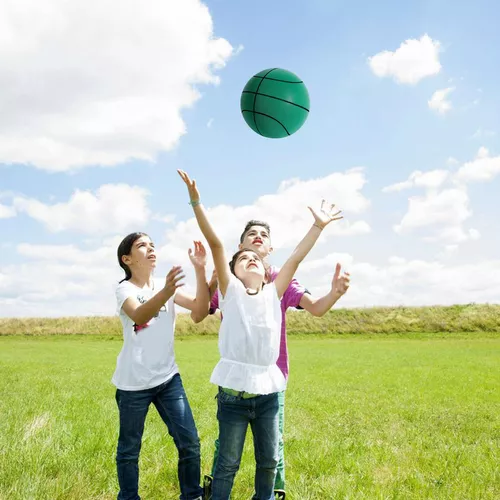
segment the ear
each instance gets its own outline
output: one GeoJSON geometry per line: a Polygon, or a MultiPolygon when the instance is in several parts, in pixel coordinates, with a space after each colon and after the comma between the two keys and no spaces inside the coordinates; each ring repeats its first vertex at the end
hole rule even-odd
{"type": "Polygon", "coordinates": [[[269,254],[273,252],[273,250],[274,250],[272,246],[270,246],[269,249],[269,254]]]}
{"type": "Polygon", "coordinates": [[[243,246],[241,242],[238,246],[238,249],[241,250],[243,249],[243,246]]]}
{"type": "Polygon", "coordinates": [[[124,264],[128,265],[130,264],[132,260],[129,255],[123,255],[121,259],[124,264]]]}

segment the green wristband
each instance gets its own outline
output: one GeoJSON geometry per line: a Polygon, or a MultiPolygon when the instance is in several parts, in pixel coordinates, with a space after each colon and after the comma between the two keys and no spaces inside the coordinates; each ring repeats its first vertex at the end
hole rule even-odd
{"type": "Polygon", "coordinates": [[[193,208],[198,205],[201,204],[201,201],[199,200],[195,201],[190,201],[189,203],[193,208]]]}

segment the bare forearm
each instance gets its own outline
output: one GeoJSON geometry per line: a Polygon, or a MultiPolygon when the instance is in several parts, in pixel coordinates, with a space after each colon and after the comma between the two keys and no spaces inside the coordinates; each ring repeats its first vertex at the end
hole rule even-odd
{"type": "Polygon", "coordinates": [[[148,322],[157,315],[160,310],[171,297],[173,295],[164,289],[163,289],[155,295],[145,303],[138,306],[130,316],[133,321],[137,324],[140,325],[144,324],[148,322]]]}
{"type": "Polygon", "coordinates": [[[191,316],[194,321],[200,321],[208,315],[209,306],[210,298],[209,288],[206,279],[205,267],[201,268],[195,268],[196,280],[197,284],[196,295],[192,312],[191,316]]]}
{"type": "Polygon", "coordinates": [[[298,266],[307,255],[313,247],[318,239],[323,229],[314,224],[313,224],[307,233],[297,246],[288,260],[292,262],[298,266]]]}
{"type": "Polygon", "coordinates": [[[199,227],[207,241],[211,249],[216,248],[222,248],[222,243],[221,241],[213,229],[207,217],[205,209],[202,204],[199,204],[195,206],[194,205],[193,210],[198,223],[199,227]]]}
{"type": "Polygon", "coordinates": [[[314,316],[321,317],[325,315],[335,304],[341,297],[342,295],[331,290],[329,293],[322,297],[315,299],[309,295],[305,294],[300,302],[300,306],[314,316]]]}

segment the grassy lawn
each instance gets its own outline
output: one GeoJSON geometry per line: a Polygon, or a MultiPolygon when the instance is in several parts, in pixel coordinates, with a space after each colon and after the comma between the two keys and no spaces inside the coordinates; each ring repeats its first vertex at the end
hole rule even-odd
{"type": "MultiPolygon", "coordinates": [[[[285,428],[288,492],[289,499],[413,499],[432,498],[455,499],[500,499],[500,337],[496,334],[448,334],[444,336],[420,334],[414,337],[390,335],[326,337],[312,336],[290,337],[291,375],[287,396],[285,428]]],[[[110,379],[121,344],[119,337],[85,336],[0,337],[0,499],[116,499],[117,485],[114,459],[117,436],[117,411],[110,379]]],[[[201,437],[203,474],[210,469],[213,441],[217,434],[215,388],[207,381],[218,358],[216,337],[190,337],[176,340],[177,359],[201,437]]],[[[153,406],[148,416],[141,456],[140,494],[146,499],[178,499],[175,448],[153,406]]],[[[249,499],[252,493],[253,457],[249,438],[241,469],[236,478],[234,500],[249,499]]]]}

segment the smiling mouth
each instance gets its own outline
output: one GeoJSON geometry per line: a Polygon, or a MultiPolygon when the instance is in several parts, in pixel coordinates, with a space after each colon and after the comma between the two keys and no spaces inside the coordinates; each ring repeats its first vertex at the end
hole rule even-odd
{"type": "Polygon", "coordinates": [[[251,263],[248,265],[248,269],[253,266],[254,267],[258,268],[257,264],[255,263],[251,263]]]}
{"type": "Polygon", "coordinates": [[[264,243],[261,241],[263,240],[257,239],[255,240],[254,240],[252,244],[257,245],[255,244],[260,244],[264,243]]]}
{"type": "Polygon", "coordinates": [[[149,260],[155,260],[156,262],[156,256],[152,255],[153,256],[149,256],[148,259],[149,260]]]}

